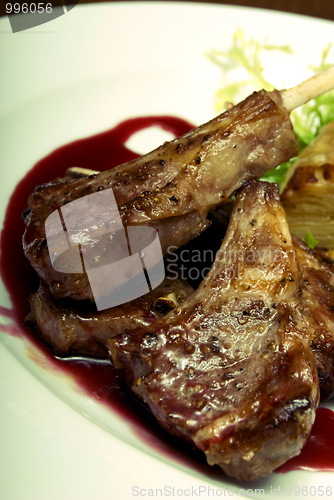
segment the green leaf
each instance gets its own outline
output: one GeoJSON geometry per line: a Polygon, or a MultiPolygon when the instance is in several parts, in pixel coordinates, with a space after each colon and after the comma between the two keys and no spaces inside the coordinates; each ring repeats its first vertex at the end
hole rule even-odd
{"type": "Polygon", "coordinates": [[[331,43],[324,49],[323,50],[320,64],[319,66],[315,66],[311,65],[308,67],[311,69],[316,73],[323,71],[328,68],[332,65],[332,63],[328,63],[327,60],[329,54],[332,47],[332,43],[331,43]]]}
{"type": "Polygon", "coordinates": [[[240,89],[240,87],[249,83],[249,81],[242,81],[244,82],[235,83],[227,86],[222,89],[218,90],[216,93],[216,99],[215,108],[217,112],[224,108],[226,103],[229,102],[235,102],[236,97],[240,89]]]}
{"type": "Polygon", "coordinates": [[[314,249],[315,247],[319,242],[319,241],[315,239],[309,229],[304,236],[304,241],[310,249],[314,249]]]}
{"type": "Polygon", "coordinates": [[[221,111],[224,107],[225,102],[234,102],[239,91],[248,84],[255,89],[264,89],[271,92],[275,87],[270,82],[265,79],[263,75],[264,69],[261,60],[261,55],[262,51],[271,51],[278,50],[288,53],[292,53],[291,47],[287,45],[271,45],[264,42],[262,44],[252,38],[247,40],[241,28],[238,28],[234,34],[232,46],[228,51],[219,51],[213,48],[206,56],[225,73],[235,69],[243,69],[247,78],[222,88],[216,93],[216,102],[215,107],[217,111],[221,111]]]}
{"type": "Polygon", "coordinates": [[[267,172],[260,179],[269,182],[274,182],[278,184],[280,189],[286,174],[292,164],[296,161],[297,157],[296,157],[280,165],[275,169],[267,172]]]}
{"type": "Polygon", "coordinates": [[[311,101],[298,110],[292,112],[291,116],[295,132],[300,140],[306,145],[310,143],[319,133],[322,127],[334,120],[334,91],[331,91],[311,101]]]}
{"type": "Polygon", "coordinates": [[[264,46],[263,44],[263,49],[266,50],[280,50],[289,54],[292,54],[293,52],[293,51],[289,45],[278,46],[274,45],[269,45],[265,44],[264,46]]]}

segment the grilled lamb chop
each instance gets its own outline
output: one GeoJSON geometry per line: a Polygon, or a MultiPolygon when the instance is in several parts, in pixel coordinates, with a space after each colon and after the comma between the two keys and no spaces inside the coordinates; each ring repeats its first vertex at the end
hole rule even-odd
{"type": "Polygon", "coordinates": [[[325,400],[334,396],[334,263],[331,264],[323,260],[318,251],[310,249],[295,237],[293,237],[293,244],[301,266],[302,277],[301,286],[302,294],[300,299],[304,308],[305,314],[313,319],[315,326],[314,334],[310,329],[309,334],[309,341],[316,362],[320,386],[320,391],[321,399],[325,400]]]}
{"type": "Polygon", "coordinates": [[[115,368],[124,368],[127,381],[136,395],[145,401],[162,426],[172,434],[189,441],[205,452],[209,465],[217,464],[229,475],[241,480],[260,479],[291,457],[299,453],[308,436],[315,417],[315,409],[318,403],[318,379],[314,360],[309,343],[304,337],[313,332],[313,325],[303,313],[299,297],[299,269],[284,212],[281,206],[277,185],[250,181],[238,194],[227,232],[212,269],[196,291],[177,308],[141,331],[128,332],[107,341],[115,368]]]}
{"type": "Polygon", "coordinates": [[[139,298],[125,304],[101,311],[97,311],[95,306],[89,301],[73,301],[69,299],[54,299],[46,285],[41,281],[39,289],[29,297],[31,311],[25,321],[33,325],[45,341],[50,344],[57,355],[64,356],[75,354],[90,355],[96,357],[108,357],[108,352],[105,346],[107,340],[113,336],[125,332],[129,329],[138,329],[149,325],[154,321],[182,303],[183,300],[193,292],[193,288],[184,280],[172,278],[167,276],[161,284],[149,293],[139,298]]]}
{"type": "MultiPolygon", "coordinates": [[[[293,246],[298,259],[302,278],[300,287],[301,291],[300,299],[306,314],[314,324],[314,329],[310,329],[308,339],[316,362],[320,386],[320,396],[322,401],[334,397],[334,272],[333,251],[328,252],[322,249],[311,249],[296,237],[292,235],[293,246]]],[[[220,205],[213,214],[224,230],[234,203],[231,199],[229,204],[220,205]]],[[[303,206],[295,211],[295,223],[298,224],[298,214],[303,218],[299,211],[303,209],[303,206]]],[[[325,227],[324,221],[322,227],[323,231],[325,227]]]]}
{"type": "MultiPolygon", "coordinates": [[[[204,230],[208,224],[206,218],[207,212],[226,199],[247,180],[260,177],[264,172],[275,167],[295,155],[297,150],[296,141],[288,113],[282,104],[282,98],[278,91],[268,93],[261,91],[252,95],[213,120],[168,143],[140,158],[106,172],[75,180],[67,178],[59,179],[37,188],[29,199],[29,208],[24,217],[26,228],[23,240],[25,254],[43,281],[47,283],[55,297],[70,297],[76,299],[93,299],[86,274],[63,274],[52,267],[47,246],[45,230],[45,221],[52,212],[72,201],[101,190],[112,188],[124,225],[149,225],[158,229],[163,251],[169,245],[180,246],[204,230]],[[164,237],[164,232],[171,222],[175,225],[172,236],[164,237]]],[[[92,258],[98,253],[94,239],[88,242],[86,230],[82,236],[86,250],[92,258]]],[[[104,224],[110,223],[107,215],[104,224]]]]}

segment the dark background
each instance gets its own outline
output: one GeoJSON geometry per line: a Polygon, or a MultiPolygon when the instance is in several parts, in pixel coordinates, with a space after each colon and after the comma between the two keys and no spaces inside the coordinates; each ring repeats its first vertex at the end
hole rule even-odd
{"type": "MultiPolygon", "coordinates": [[[[212,3],[256,7],[276,10],[307,15],[325,19],[334,20],[334,0],[231,0],[227,1],[221,0],[212,0],[208,2],[202,0],[202,3],[212,3]]],[[[6,15],[5,8],[5,4],[6,0],[0,0],[0,15],[6,15]]],[[[79,0],[78,4],[91,3],[91,0],[79,0]]],[[[333,32],[333,39],[334,37],[334,30],[333,32]]]]}

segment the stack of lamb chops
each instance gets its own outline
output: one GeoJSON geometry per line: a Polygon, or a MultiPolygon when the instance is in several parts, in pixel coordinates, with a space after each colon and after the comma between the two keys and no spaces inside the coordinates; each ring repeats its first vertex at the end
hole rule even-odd
{"type": "MultiPolygon", "coordinates": [[[[204,452],[210,464],[218,464],[226,473],[240,480],[258,479],[299,453],[311,430],[322,384],[325,398],[333,393],[333,330],[325,339],[307,304],[312,300],[312,287],[307,289],[307,302],[303,299],[305,276],[305,262],[313,257],[304,245],[291,237],[277,186],[254,180],[297,154],[297,143],[289,116],[292,109],[333,87],[334,67],[289,91],[257,92],[208,123],[140,158],[106,172],[75,179],[68,177],[37,187],[29,199],[29,209],[25,213],[26,229],[23,240],[25,254],[42,280],[40,290],[31,297],[31,320],[43,335],[62,354],[81,352],[101,355],[108,348],[114,367],[124,369],[129,387],[147,404],[162,426],[172,434],[189,441],[204,452]],[[124,225],[133,226],[145,225],[157,229],[163,252],[170,246],[180,247],[208,228],[207,214],[234,194],[236,198],[226,234],[211,270],[195,292],[181,280],[166,279],[159,290],[115,310],[95,312],[64,306],[64,299],[81,301],[93,298],[86,274],[66,274],[55,270],[51,264],[45,231],[45,221],[52,212],[75,199],[112,187],[124,225]],[[88,335],[80,325],[80,314],[89,316],[93,324],[103,324],[98,333],[88,335]],[[70,328],[65,319],[66,314],[71,317],[70,328]]],[[[98,244],[93,240],[87,243],[92,260],[98,253],[98,244]]]]}

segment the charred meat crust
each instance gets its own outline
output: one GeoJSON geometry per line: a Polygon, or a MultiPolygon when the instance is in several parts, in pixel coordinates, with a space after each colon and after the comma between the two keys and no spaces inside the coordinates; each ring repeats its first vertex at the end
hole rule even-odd
{"type": "Polygon", "coordinates": [[[111,339],[108,344],[114,365],[125,370],[127,380],[133,391],[146,402],[160,423],[171,433],[191,442],[204,451],[210,464],[218,464],[228,474],[240,480],[257,479],[264,476],[291,457],[299,453],[310,431],[318,402],[318,380],[314,359],[308,342],[302,335],[313,332],[313,325],[304,317],[299,295],[299,270],[289,231],[276,186],[250,181],[238,195],[225,238],[211,270],[200,286],[181,306],[143,330],[124,334],[111,339]]]}
{"type": "Polygon", "coordinates": [[[273,168],[296,154],[297,144],[288,113],[281,104],[279,92],[269,94],[263,91],[250,96],[244,101],[213,120],[137,159],[106,172],[76,180],[68,178],[59,179],[36,188],[28,200],[29,207],[24,216],[26,230],[23,239],[24,252],[41,279],[47,283],[55,296],[82,299],[93,298],[86,278],[58,273],[53,270],[46,247],[45,230],[45,219],[55,210],[78,198],[112,187],[124,224],[138,224],[159,225],[169,219],[179,218],[180,223],[168,245],[181,245],[207,228],[206,216],[209,210],[226,199],[247,180],[260,177],[264,172],[273,168]]]}

